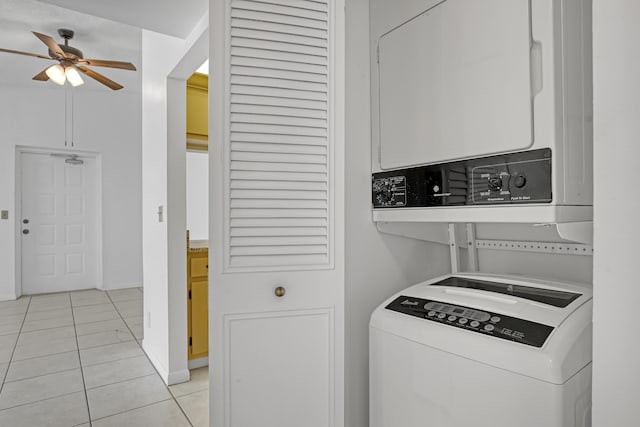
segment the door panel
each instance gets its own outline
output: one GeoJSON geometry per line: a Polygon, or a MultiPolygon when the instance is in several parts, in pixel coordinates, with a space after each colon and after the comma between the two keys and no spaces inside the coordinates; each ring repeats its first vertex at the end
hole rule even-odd
{"type": "Polygon", "coordinates": [[[344,0],[302,1],[213,0],[211,4],[211,48],[210,111],[210,237],[209,268],[211,408],[211,425],[234,427],[342,426],[344,417],[344,259],[344,207],[344,132],[342,118],[344,103],[344,0]]]}
{"type": "Polygon", "coordinates": [[[225,392],[230,398],[228,412],[233,426],[251,426],[264,425],[263,420],[270,420],[271,424],[283,427],[319,427],[331,425],[332,411],[333,368],[331,355],[333,339],[333,310],[309,310],[297,312],[279,312],[233,315],[225,318],[225,335],[231,338],[226,345],[227,358],[228,387],[225,392]],[[271,384],[272,390],[265,395],[262,390],[253,387],[256,376],[271,384]]]}
{"type": "Polygon", "coordinates": [[[83,157],[83,164],[70,164],[65,162],[66,158],[42,153],[21,153],[21,212],[23,221],[21,225],[22,263],[22,289],[25,294],[97,288],[97,243],[98,239],[97,226],[97,183],[95,158],[83,157]]]}

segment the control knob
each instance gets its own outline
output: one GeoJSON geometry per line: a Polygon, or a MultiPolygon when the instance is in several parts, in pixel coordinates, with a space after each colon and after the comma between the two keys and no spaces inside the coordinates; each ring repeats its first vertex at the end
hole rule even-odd
{"type": "Polygon", "coordinates": [[[499,191],[502,189],[503,183],[501,178],[499,177],[490,177],[488,180],[488,186],[491,191],[499,191]]]}
{"type": "Polygon", "coordinates": [[[386,205],[393,198],[392,193],[391,184],[387,182],[381,185],[375,189],[377,201],[382,205],[386,205]]]}

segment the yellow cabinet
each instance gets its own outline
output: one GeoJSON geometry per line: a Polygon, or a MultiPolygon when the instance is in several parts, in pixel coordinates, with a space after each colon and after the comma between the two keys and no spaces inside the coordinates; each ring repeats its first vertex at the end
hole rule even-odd
{"type": "Polygon", "coordinates": [[[186,109],[187,116],[186,120],[187,140],[187,147],[195,149],[206,149],[208,138],[208,76],[204,74],[195,73],[187,80],[186,93],[187,104],[186,109]]]}
{"type": "Polygon", "coordinates": [[[205,248],[196,250],[189,250],[187,258],[188,316],[188,359],[195,359],[207,357],[208,353],[208,252],[205,248]]]}

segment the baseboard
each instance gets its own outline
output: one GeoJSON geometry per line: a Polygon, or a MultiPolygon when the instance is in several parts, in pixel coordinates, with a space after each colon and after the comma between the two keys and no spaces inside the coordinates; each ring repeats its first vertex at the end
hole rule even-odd
{"type": "Polygon", "coordinates": [[[193,359],[188,361],[188,369],[190,370],[199,368],[204,367],[209,365],[209,361],[208,357],[203,357],[205,358],[193,359]]]}
{"type": "Polygon", "coordinates": [[[139,283],[120,283],[118,284],[114,284],[104,285],[100,289],[105,291],[132,288],[141,288],[143,284],[139,283]]]}
{"type": "Polygon", "coordinates": [[[153,353],[145,344],[145,340],[143,338],[142,343],[142,347],[147,356],[151,362],[166,385],[171,385],[189,381],[190,379],[190,373],[188,369],[173,372],[169,372],[167,368],[157,359],[153,353]]]}
{"type": "Polygon", "coordinates": [[[159,361],[155,356],[151,350],[145,345],[145,341],[143,338],[142,343],[142,348],[160,376],[167,385],[168,381],[169,374],[167,368],[161,363],[159,361]]]}
{"type": "Polygon", "coordinates": [[[12,292],[13,293],[0,294],[0,301],[13,301],[17,299],[16,294],[12,292]]]}
{"type": "Polygon", "coordinates": [[[169,373],[168,378],[167,385],[171,385],[186,382],[190,380],[190,373],[188,369],[184,369],[184,370],[169,373]]]}

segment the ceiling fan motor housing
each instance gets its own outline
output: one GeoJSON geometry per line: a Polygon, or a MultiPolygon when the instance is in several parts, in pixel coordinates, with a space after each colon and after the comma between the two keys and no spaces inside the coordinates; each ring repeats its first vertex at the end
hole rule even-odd
{"type": "MultiPolygon", "coordinates": [[[[78,49],[71,46],[65,45],[59,45],[60,49],[66,53],[68,55],[72,57],[69,59],[83,59],[83,55],[82,51],[78,49]]],[[[49,51],[49,55],[55,58],[55,54],[50,50],[49,51]]]]}
{"type": "MultiPolygon", "coordinates": [[[[83,59],[83,55],[82,51],[78,49],[68,45],[68,41],[74,37],[74,31],[69,29],[62,28],[58,29],[58,33],[65,41],[65,45],[59,45],[60,49],[69,55],[73,57],[69,59],[83,59]]],[[[49,50],[49,56],[56,57],[51,50],[49,50]]]]}

